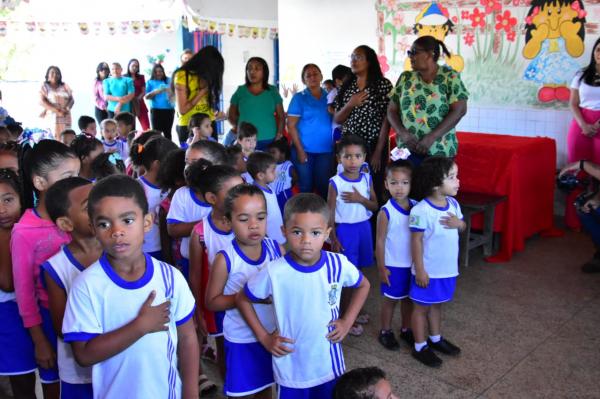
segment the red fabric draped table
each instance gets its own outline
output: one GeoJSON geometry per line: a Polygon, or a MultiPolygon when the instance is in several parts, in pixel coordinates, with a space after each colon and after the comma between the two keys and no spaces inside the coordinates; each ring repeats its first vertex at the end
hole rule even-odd
{"type": "MultiPolygon", "coordinates": [[[[553,227],[553,211],[556,163],[556,145],[553,139],[541,137],[523,137],[504,135],[457,132],[459,146],[456,161],[459,168],[460,190],[470,192],[507,196],[507,200],[497,206],[495,214],[494,231],[501,233],[501,239],[499,253],[485,259],[490,262],[506,262],[510,260],[514,251],[523,251],[526,238],[538,233],[548,236],[562,235],[561,231],[553,227]]],[[[473,215],[473,228],[482,228],[482,215],[473,215]]]]}

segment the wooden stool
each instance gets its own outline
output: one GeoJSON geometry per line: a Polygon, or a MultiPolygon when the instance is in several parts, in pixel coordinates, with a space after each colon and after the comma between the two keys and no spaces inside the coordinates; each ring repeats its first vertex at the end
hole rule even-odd
{"type": "Polygon", "coordinates": [[[496,205],[506,200],[507,196],[492,195],[488,194],[460,191],[456,197],[460,205],[464,220],[466,224],[466,229],[460,235],[460,246],[459,265],[467,267],[469,260],[469,251],[479,246],[483,246],[483,252],[486,257],[492,255],[493,247],[493,229],[495,209],[496,205]],[[481,233],[471,233],[471,216],[483,211],[483,228],[481,233]]]}

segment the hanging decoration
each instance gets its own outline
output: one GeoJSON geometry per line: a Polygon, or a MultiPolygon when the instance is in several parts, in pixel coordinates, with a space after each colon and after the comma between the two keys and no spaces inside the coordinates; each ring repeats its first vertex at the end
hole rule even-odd
{"type": "Polygon", "coordinates": [[[275,28],[252,26],[240,25],[229,23],[225,23],[213,20],[206,19],[193,15],[191,16],[182,18],[182,24],[190,31],[207,31],[213,33],[226,34],[230,37],[236,36],[239,38],[268,39],[273,40],[277,35],[277,29],[275,28]]]}
{"type": "Polygon", "coordinates": [[[62,32],[69,33],[78,31],[80,33],[86,35],[95,35],[108,34],[113,35],[117,33],[126,34],[150,34],[162,31],[169,32],[174,32],[178,22],[174,20],[146,20],[142,21],[138,20],[126,21],[102,21],[59,22],[33,21],[14,21],[0,20],[0,36],[4,36],[13,32],[24,32],[48,34],[54,34],[62,32]]]}

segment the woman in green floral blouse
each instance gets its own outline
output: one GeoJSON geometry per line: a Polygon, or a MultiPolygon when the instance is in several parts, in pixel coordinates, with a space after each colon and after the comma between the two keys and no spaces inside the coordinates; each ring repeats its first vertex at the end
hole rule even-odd
{"type": "Polygon", "coordinates": [[[450,54],[443,42],[429,36],[424,36],[416,39],[408,53],[412,69],[401,74],[391,94],[391,100],[388,107],[388,119],[396,133],[397,146],[401,148],[407,148],[412,152],[411,159],[418,164],[425,157],[435,155],[454,157],[458,149],[455,127],[467,110],[468,93],[458,73],[446,65],[437,65],[441,50],[448,58],[450,54]]]}

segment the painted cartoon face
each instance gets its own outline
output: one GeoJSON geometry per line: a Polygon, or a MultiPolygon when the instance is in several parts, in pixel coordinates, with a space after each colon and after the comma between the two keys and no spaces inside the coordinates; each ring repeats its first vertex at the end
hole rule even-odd
{"type": "Polygon", "coordinates": [[[448,32],[448,26],[444,25],[418,25],[417,29],[419,37],[426,36],[431,36],[443,42],[448,32]]]}
{"type": "Polygon", "coordinates": [[[549,33],[548,36],[549,39],[557,38],[561,36],[560,29],[560,25],[565,22],[570,22],[579,15],[573,7],[565,6],[561,7],[558,3],[551,2],[544,5],[536,15],[532,18],[533,25],[539,28],[542,25],[547,25],[549,33]]]}

